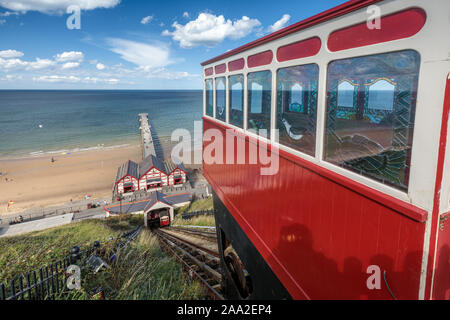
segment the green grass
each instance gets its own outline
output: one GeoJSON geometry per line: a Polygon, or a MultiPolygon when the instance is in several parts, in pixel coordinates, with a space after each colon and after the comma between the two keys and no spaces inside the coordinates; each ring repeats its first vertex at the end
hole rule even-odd
{"type": "MultiPolygon", "coordinates": [[[[65,291],[57,299],[84,300],[98,299],[94,294],[98,288],[102,288],[104,299],[123,300],[147,300],[202,299],[207,295],[198,281],[192,281],[187,278],[180,264],[172,257],[161,250],[158,240],[148,229],[144,229],[136,240],[131,242],[117,253],[116,263],[111,264],[109,268],[95,274],[86,267],[82,267],[81,290],[65,291]]],[[[0,282],[4,281],[39,268],[66,257],[73,246],[78,244],[82,249],[92,246],[93,242],[97,240],[105,243],[110,236],[116,237],[124,232],[131,230],[143,224],[143,216],[128,215],[123,217],[112,217],[105,220],[88,220],[28,234],[0,239],[0,282]]],[[[109,250],[113,242],[101,246],[106,249],[104,260],[108,263],[109,250]]]]}
{"type": "Polygon", "coordinates": [[[204,210],[214,210],[213,201],[213,197],[209,197],[211,198],[194,200],[189,204],[177,209],[175,218],[174,225],[186,225],[209,226],[215,226],[215,220],[213,215],[207,216],[202,216],[194,217],[188,220],[184,220],[181,218],[181,214],[184,213],[194,212],[204,210]]]}
{"type": "Polygon", "coordinates": [[[97,240],[104,243],[111,236],[115,237],[120,234],[143,224],[143,218],[140,216],[131,216],[117,217],[109,218],[105,220],[87,220],[41,231],[38,231],[16,236],[0,238],[0,282],[10,279],[39,268],[66,257],[73,246],[77,245],[83,248],[92,246],[93,242],[97,240]]]}
{"type": "Polygon", "coordinates": [[[177,214],[192,212],[203,210],[208,210],[213,209],[213,199],[214,198],[210,197],[206,199],[200,199],[192,201],[191,203],[182,207],[177,210],[177,214]]]}
{"type": "Polygon", "coordinates": [[[72,293],[72,299],[81,299],[85,300],[93,299],[92,296],[96,289],[101,288],[105,299],[122,300],[184,300],[205,298],[206,293],[198,281],[189,281],[186,276],[181,266],[175,259],[161,250],[157,238],[149,230],[145,229],[141,233],[137,240],[133,241],[117,255],[117,262],[107,269],[96,274],[90,274],[83,271],[82,282],[82,291],[72,293]]]}
{"type": "Polygon", "coordinates": [[[200,216],[194,217],[188,220],[184,220],[179,216],[175,219],[174,224],[175,226],[179,225],[180,226],[190,225],[201,226],[211,226],[215,227],[215,219],[213,215],[209,215],[207,216],[200,216]]]}

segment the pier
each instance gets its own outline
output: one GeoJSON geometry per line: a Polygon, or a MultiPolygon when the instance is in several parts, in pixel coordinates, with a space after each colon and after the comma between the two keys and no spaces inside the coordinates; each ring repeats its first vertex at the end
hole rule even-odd
{"type": "Polygon", "coordinates": [[[151,126],[149,125],[148,118],[148,114],[146,113],[140,113],[139,116],[141,141],[142,159],[146,158],[150,155],[154,155],[156,158],[156,152],[154,142],[154,135],[153,135],[151,126]]]}

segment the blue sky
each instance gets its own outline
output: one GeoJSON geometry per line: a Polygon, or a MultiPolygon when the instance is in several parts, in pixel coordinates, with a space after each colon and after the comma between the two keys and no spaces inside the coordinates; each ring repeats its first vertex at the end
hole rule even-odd
{"type": "Polygon", "coordinates": [[[314,1],[296,0],[252,0],[238,1],[234,0],[182,1],[92,0],[0,0],[0,89],[201,89],[201,62],[294,23],[347,1],[344,0],[318,0],[314,1]],[[66,10],[71,4],[80,7],[81,29],[69,29],[66,23],[70,15],[66,10]]]}

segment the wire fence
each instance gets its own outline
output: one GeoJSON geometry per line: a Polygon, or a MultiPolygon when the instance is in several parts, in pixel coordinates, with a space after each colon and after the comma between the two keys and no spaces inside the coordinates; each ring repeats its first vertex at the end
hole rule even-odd
{"type": "Polygon", "coordinates": [[[183,220],[188,220],[194,217],[200,216],[213,215],[214,215],[214,210],[202,210],[198,211],[186,213],[181,214],[181,216],[183,220]]]}
{"type": "Polygon", "coordinates": [[[102,247],[99,241],[95,241],[93,246],[83,251],[77,246],[73,247],[67,257],[43,267],[21,275],[19,277],[0,283],[0,300],[51,300],[59,298],[70,291],[67,286],[68,279],[72,274],[68,272],[68,267],[72,265],[80,265],[84,267],[89,258],[103,251],[107,244],[112,244],[112,248],[109,261],[113,261],[116,257],[116,251],[124,247],[138,236],[143,226],[140,226],[135,229],[121,235],[115,239],[111,237],[102,247]]]}

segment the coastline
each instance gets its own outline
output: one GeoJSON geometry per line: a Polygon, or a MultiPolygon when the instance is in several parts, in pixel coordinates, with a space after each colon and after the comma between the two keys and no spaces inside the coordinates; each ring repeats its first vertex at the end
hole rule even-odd
{"type": "Polygon", "coordinates": [[[0,158],[0,170],[2,174],[0,178],[0,215],[18,212],[37,207],[44,207],[63,204],[69,202],[71,198],[74,202],[83,199],[85,195],[89,195],[93,198],[110,197],[117,169],[126,160],[141,161],[141,150],[139,144],[135,143],[79,151],[66,154],[57,153],[19,158],[0,158]],[[9,200],[15,201],[13,205],[7,210],[9,200]],[[55,162],[50,162],[53,156],[55,162]]]}

